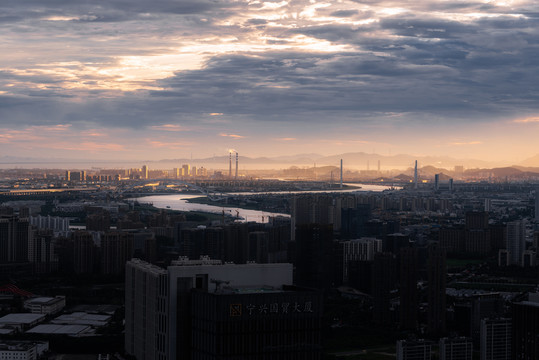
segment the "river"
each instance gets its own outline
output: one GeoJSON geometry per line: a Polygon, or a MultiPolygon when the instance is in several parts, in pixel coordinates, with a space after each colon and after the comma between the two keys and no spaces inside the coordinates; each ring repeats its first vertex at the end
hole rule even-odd
{"type": "MultiPolygon", "coordinates": [[[[198,198],[205,195],[189,194],[174,194],[172,195],[163,195],[147,196],[138,198],[128,199],[142,203],[152,203],[154,207],[162,209],[167,209],[183,211],[194,211],[220,214],[224,213],[229,216],[238,216],[244,220],[241,221],[253,221],[263,223],[268,222],[270,217],[282,216],[290,218],[290,214],[285,214],[231,207],[227,207],[212,205],[187,202],[189,199],[198,198]]],[[[329,191],[293,191],[273,192],[268,194],[278,194],[321,193],[336,192],[340,193],[359,192],[379,192],[390,189],[390,186],[353,184],[347,184],[353,186],[361,186],[361,189],[352,189],[329,191]]],[[[267,193],[261,193],[242,192],[238,193],[229,193],[229,195],[258,195],[267,193]]]]}

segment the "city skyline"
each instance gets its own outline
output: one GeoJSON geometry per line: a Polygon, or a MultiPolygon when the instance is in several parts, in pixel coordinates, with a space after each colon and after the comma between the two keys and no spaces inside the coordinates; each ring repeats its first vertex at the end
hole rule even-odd
{"type": "Polygon", "coordinates": [[[255,1],[162,0],[155,2],[113,0],[105,3],[56,1],[52,2],[29,1],[0,5],[0,43],[4,49],[0,64],[0,149],[2,156],[78,159],[147,160],[223,156],[231,149],[252,157],[315,153],[325,156],[352,152],[448,156],[514,164],[536,155],[535,137],[539,128],[536,61],[539,6],[531,1],[422,2],[394,1],[255,1]]]}

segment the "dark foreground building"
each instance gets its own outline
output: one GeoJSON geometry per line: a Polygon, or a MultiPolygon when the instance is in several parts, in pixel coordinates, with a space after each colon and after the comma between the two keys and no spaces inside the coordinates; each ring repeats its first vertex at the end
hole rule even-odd
{"type": "Polygon", "coordinates": [[[529,301],[525,301],[513,304],[512,348],[512,354],[511,358],[514,360],[535,360],[539,358],[539,302],[529,301]]]}
{"type": "Polygon", "coordinates": [[[201,360],[222,360],[259,359],[267,360],[280,359],[321,359],[321,334],[322,298],[320,293],[291,286],[286,286],[281,289],[268,287],[224,288],[212,293],[200,291],[193,291],[192,298],[192,359],[201,360]]]}

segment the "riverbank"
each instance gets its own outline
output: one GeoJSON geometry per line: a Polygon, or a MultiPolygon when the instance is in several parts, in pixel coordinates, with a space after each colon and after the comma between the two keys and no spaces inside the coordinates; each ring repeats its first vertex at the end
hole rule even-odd
{"type": "Polygon", "coordinates": [[[192,202],[188,202],[195,198],[200,198],[200,196],[194,195],[159,195],[155,196],[149,196],[130,199],[143,204],[151,204],[158,209],[175,210],[185,212],[193,212],[217,214],[222,219],[223,215],[227,217],[235,217],[242,221],[268,222],[270,218],[282,216],[289,217],[289,214],[272,211],[263,211],[234,206],[223,206],[223,204],[205,204],[192,202]]]}

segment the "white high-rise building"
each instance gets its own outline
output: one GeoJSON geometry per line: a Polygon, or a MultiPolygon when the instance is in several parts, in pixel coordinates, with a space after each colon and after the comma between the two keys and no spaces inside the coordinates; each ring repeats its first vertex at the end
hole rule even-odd
{"type": "Polygon", "coordinates": [[[485,319],[481,320],[480,329],[480,360],[502,360],[511,359],[512,326],[511,319],[502,318],[498,319],[485,319]]]}
{"type": "Polygon", "coordinates": [[[125,344],[126,352],[140,360],[149,359],[164,360],[175,359],[182,354],[182,335],[189,323],[187,317],[190,308],[189,294],[192,289],[200,289],[211,293],[223,285],[238,286],[257,286],[264,285],[279,288],[285,285],[292,285],[292,264],[224,264],[220,261],[206,258],[199,260],[191,260],[181,258],[166,269],[157,267],[138,259],[130,260],[126,266],[126,299],[125,344]]]}

